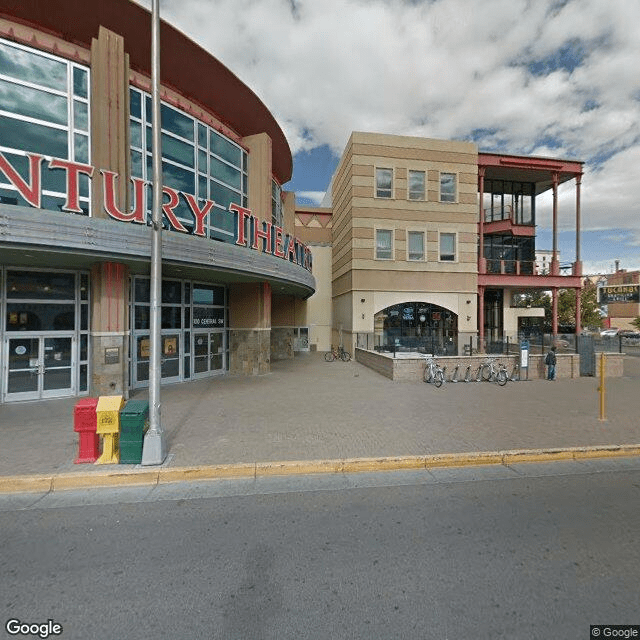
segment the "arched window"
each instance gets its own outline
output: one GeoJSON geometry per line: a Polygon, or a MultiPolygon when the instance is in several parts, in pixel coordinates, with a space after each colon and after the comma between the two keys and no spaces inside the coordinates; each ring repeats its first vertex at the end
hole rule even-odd
{"type": "Polygon", "coordinates": [[[380,344],[394,347],[398,350],[417,351],[425,353],[434,353],[442,355],[454,355],[457,351],[458,323],[456,314],[449,310],[434,304],[421,302],[410,301],[390,306],[374,315],[375,333],[380,337],[380,344]]]}

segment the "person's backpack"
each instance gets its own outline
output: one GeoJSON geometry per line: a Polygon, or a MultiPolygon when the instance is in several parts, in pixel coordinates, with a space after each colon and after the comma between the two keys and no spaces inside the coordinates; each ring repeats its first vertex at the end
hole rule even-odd
{"type": "Polygon", "coordinates": [[[545,360],[545,364],[548,366],[552,364],[551,359],[551,352],[548,352],[546,355],[545,360]]]}

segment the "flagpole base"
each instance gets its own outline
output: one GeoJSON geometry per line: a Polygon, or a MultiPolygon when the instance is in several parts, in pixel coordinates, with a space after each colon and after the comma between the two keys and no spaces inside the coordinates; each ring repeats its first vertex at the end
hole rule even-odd
{"type": "Polygon", "coordinates": [[[157,431],[148,431],[145,435],[143,443],[143,448],[141,464],[144,466],[157,465],[162,465],[167,455],[164,434],[157,431]]]}

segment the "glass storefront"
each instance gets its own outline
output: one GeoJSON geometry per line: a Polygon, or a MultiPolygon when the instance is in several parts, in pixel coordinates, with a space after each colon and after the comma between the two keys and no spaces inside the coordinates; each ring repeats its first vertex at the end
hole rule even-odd
{"type": "Polygon", "coordinates": [[[89,358],[89,273],[26,270],[1,269],[3,326],[2,333],[2,401],[33,400],[82,394],[88,392],[89,358]]]}
{"type": "Polygon", "coordinates": [[[457,351],[458,330],[457,315],[449,310],[434,304],[419,302],[405,302],[387,308],[375,314],[374,319],[375,332],[377,337],[376,343],[398,349],[423,351],[443,355],[454,355],[457,351]]]}
{"type": "MultiPolygon", "coordinates": [[[[224,286],[177,280],[167,280],[162,281],[161,336],[161,377],[164,382],[177,382],[224,373],[228,368],[228,312],[227,291],[224,286]]],[[[131,379],[133,387],[148,386],[150,353],[150,281],[148,277],[137,276],[133,278],[131,313],[132,340],[131,379]]]]}

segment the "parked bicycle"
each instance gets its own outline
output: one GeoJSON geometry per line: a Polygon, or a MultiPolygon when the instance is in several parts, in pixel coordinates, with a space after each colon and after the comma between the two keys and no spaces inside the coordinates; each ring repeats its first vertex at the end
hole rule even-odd
{"type": "Polygon", "coordinates": [[[496,382],[501,386],[505,386],[509,378],[507,370],[504,364],[500,362],[497,362],[496,358],[490,357],[480,366],[479,373],[479,379],[486,381],[496,382]]]}
{"type": "Polygon", "coordinates": [[[425,383],[433,383],[437,388],[441,387],[445,380],[445,374],[444,369],[439,366],[434,357],[425,357],[425,365],[423,373],[423,379],[425,383]]]}
{"type": "Polygon", "coordinates": [[[335,347],[332,346],[331,350],[326,353],[324,357],[325,361],[330,362],[337,360],[341,360],[345,362],[350,361],[351,357],[350,353],[345,350],[343,346],[335,347]]]}

